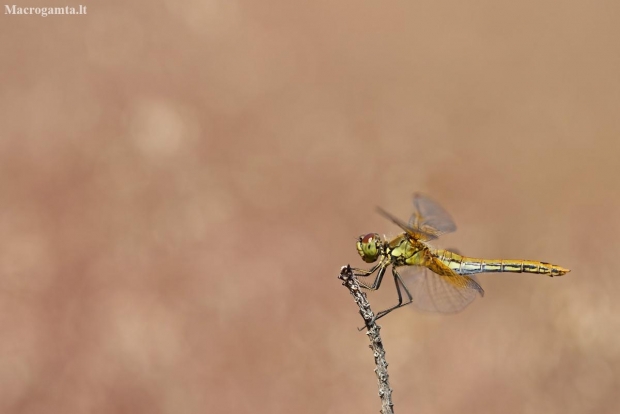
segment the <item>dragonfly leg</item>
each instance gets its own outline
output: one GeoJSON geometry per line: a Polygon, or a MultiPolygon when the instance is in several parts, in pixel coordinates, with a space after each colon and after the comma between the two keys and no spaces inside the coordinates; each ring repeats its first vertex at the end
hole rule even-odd
{"type": "MultiPolygon", "coordinates": [[[[367,274],[355,275],[364,277],[368,276],[373,273],[378,268],[380,269],[372,285],[369,285],[358,280],[358,283],[362,288],[370,290],[377,290],[380,286],[386,270],[389,265],[389,262],[382,262],[375,266],[371,270],[367,271],[362,270],[362,271],[367,273],[367,274]]],[[[365,327],[358,328],[358,332],[368,328],[369,325],[363,326],[365,327]]],[[[373,323],[377,318],[375,317],[371,322],[373,323]]],[[[352,269],[355,270],[360,270],[362,269],[352,269]]]]}
{"type": "Polygon", "coordinates": [[[406,286],[403,282],[397,270],[393,266],[392,271],[397,292],[398,296],[398,304],[392,307],[382,311],[378,312],[375,318],[375,321],[388,314],[394,310],[407,305],[413,301],[413,298],[406,286]],[[408,302],[403,303],[403,299],[401,291],[401,287],[403,288],[408,298],[408,302]]]}
{"type": "MultiPolygon", "coordinates": [[[[363,288],[370,290],[377,290],[380,286],[386,270],[388,266],[387,264],[381,264],[379,271],[372,285],[369,285],[360,281],[358,281],[359,285],[363,288]]],[[[369,275],[364,275],[367,276],[369,275]]]]}
{"type": "Polygon", "coordinates": [[[356,268],[352,268],[353,272],[354,270],[354,275],[358,277],[366,277],[372,274],[383,265],[381,261],[374,266],[370,269],[368,270],[356,268]]]}

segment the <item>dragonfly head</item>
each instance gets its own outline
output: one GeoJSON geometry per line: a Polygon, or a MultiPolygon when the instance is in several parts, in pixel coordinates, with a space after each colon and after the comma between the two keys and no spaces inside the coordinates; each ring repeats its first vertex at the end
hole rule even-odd
{"type": "Polygon", "coordinates": [[[383,243],[378,234],[374,233],[370,233],[359,237],[357,244],[357,249],[359,254],[364,261],[368,263],[372,263],[376,261],[380,255],[382,251],[383,247],[383,243]]]}

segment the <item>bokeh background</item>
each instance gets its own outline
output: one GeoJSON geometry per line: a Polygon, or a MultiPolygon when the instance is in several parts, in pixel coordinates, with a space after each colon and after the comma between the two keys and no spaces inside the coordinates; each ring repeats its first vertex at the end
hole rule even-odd
{"type": "MultiPolygon", "coordinates": [[[[1,16],[0,190],[0,413],[376,413],[379,409],[374,364],[355,304],[336,278],[343,264],[363,265],[354,248],[357,236],[368,231],[394,235],[398,229],[373,212],[377,204],[406,219],[411,212],[411,193],[421,190],[441,202],[457,221],[459,231],[442,239],[438,247],[455,247],[470,256],[537,259],[572,268],[570,275],[554,279],[532,275],[485,275],[480,278],[487,294],[458,315],[436,316],[403,309],[382,321],[396,413],[616,413],[620,411],[620,285],[617,269],[620,199],[620,3],[612,0],[576,1],[329,1],[295,2],[279,0],[108,1],[88,2],[87,16],[1,16]]],[[[377,311],[393,303],[396,297],[391,281],[369,298],[377,311]]],[[[53,0],[19,6],[65,6],[53,0]]]]}

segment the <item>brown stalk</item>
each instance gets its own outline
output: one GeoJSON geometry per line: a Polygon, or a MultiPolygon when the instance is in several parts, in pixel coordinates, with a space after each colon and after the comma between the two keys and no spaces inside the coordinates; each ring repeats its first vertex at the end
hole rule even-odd
{"type": "Polygon", "coordinates": [[[365,293],[361,291],[359,283],[350,266],[348,265],[341,268],[341,272],[338,278],[342,280],[342,284],[347,287],[359,307],[361,316],[363,317],[368,336],[371,342],[370,347],[373,352],[376,366],[375,370],[378,380],[379,393],[382,403],[381,414],[393,414],[392,390],[389,385],[389,376],[387,370],[388,364],[385,358],[385,352],[380,334],[380,326],[376,324],[374,312],[371,309],[365,293]]]}

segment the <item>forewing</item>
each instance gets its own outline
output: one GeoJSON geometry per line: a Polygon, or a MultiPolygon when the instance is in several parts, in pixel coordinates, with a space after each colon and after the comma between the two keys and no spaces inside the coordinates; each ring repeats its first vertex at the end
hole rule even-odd
{"type": "Polygon", "coordinates": [[[380,207],[377,207],[377,212],[386,218],[391,221],[402,229],[408,234],[417,239],[421,239],[422,235],[420,234],[418,230],[412,227],[408,224],[393,215],[380,207]]]}
{"type": "Polygon", "coordinates": [[[432,233],[428,233],[423,231],[408,224],[379,207],[377,207],[377,212],[386,218],[391,221],[402,229],[408,234],[412,237],[417,240],[426,241],[430,241],[435,239],[439,236],[432,233]]]}
{"type": "Polygon", "coordinates": [[[417,192],[413,197],[413,202],[415,209],[415,213],[410,217],[409,226],[423,233],[431,235],[435,238],[443,234],[456,231],[456,226],[452,218],[439,204],[428,197],[417,192]]]}
{"type": "Polygon", "coordinates": [[[424,267],[416,266],[407,266],[403,267],[399,267],[398,271],[411,294],[413,298],[412,305],[418,309],[426,312],[445,313],[456,313],[461,311],[466,307],[475,299],[478,294],[483,295],[483,291],[481,287],[474,276],[466,276],[455,274],[452,276],[441,276],[424,267]]]}

